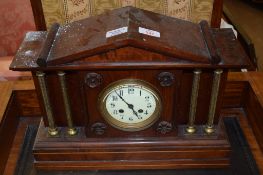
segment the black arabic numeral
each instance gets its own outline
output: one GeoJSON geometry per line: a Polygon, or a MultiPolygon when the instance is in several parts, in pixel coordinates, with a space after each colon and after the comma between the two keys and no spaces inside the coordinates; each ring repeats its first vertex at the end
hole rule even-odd
{"type": "Polygon", "coordinates": [[[124,115],[120,115],[121,119],[124,119],[124,115]]]}
{"type": "Polygon", "coordinates": [[[117,112],[119,111],[115,110],[114,109],[113,114],[117,115],[119,113],[117,112]]]}
{"type": "Polygon", "coordinates": [[[118,97],[116,96],[112,96],[112,101],[117,101],[118,99],[118,97]]]}
{"type": "Polygon", "coordinates": [[[151,103],[148,103],[147,106],[147,108],[151,108],[152,107],[151,103]]]}
{"type": "Polygon", "coordinates": [[[149,96],[145,96],[145,100],[148,101],[149,101],[150,97],[149,96]]]}
{"type": "Polygon", "coordinates": [[[128,94],[134,94],[134,88],[132,87],[128,87],[128,94]]]}
{"type": "Polygon", "coordinates": [[[123,96],[123,90],[120,90],[119,94],[121,95],[119,96],[123,96]]]}
{"type": "Polygon", "coordinates": [[[116,104],[112,103],[109,105],[113,108],[116,106],[114,105],[116,104]]]}

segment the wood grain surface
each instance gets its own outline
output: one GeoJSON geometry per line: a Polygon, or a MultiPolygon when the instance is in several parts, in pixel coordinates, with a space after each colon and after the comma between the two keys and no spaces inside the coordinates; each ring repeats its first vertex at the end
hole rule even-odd
{"type": "Polygon", "coordinates": [[[5,81],[4,82],[0,82],[0,122],[2,119],[5,111],[11,95],[12,94],[13,82],[5,81]]]}

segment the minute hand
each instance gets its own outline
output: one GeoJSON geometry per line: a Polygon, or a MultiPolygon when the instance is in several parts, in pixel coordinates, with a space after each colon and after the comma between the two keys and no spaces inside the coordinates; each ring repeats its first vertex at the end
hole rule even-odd
{"type": "Polygon", "coordinates": [[[129,109],[132,109],[134,115],[135,115],[139,118],[138,114],[137,113],[134,109],[134,106],[133,105],[126,102],[121,95],[119,95],[115,90],[115,92],[122,101],[127,104],[129,109]]]}

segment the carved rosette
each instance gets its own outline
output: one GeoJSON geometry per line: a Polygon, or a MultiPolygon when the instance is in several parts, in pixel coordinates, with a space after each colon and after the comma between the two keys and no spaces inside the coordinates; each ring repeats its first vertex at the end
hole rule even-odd
{"type": "Polygon", "coordinates": [[[94,123],[91,127],[91,131],[95,133],[97,135],[103,135],[104,134],[107,127],[104,123],[101,123],[97,122],[99,123],[94,123]]]}
{"type": "Polygon", "coordinates": [[[159,81],[161,86],[166,87],[171,86],[174,82],[175,78],[173,74],[169,72],[162,72],[158,75],[158,79],[159,81]]]}
{"type": "Polygon", "coordinates": [[[89,73],[86,75],[85,82],[90,88],[94,88],[99,86],[102,82],[102,76],[100,74],[94,73],[89,73]]]}
{"type": "Polygon", "coordinates": [[[166,121],[162,121],[158,124],[157,129],[157,131],[162,134],[167,134],[165,133],[171,132],[172,128],[173,128],[171,123],[170,123],[166,121]]]}

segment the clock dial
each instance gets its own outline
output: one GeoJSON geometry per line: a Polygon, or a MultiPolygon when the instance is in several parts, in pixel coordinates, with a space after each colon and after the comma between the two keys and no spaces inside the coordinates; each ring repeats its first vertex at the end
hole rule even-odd
{"type": "Polygon", "coordinates": [[[103,91],[99,100],[100,110],[104,118],[113,126],[119,129],[127,131],[136,131],[144,129],[150,126],[157,120],[160,114],[161,105],[160,98],[158,94],[151,85],[147,83],[140,80],[129,79],[125,79],[116,82],[112,84],[103,91]]]}

